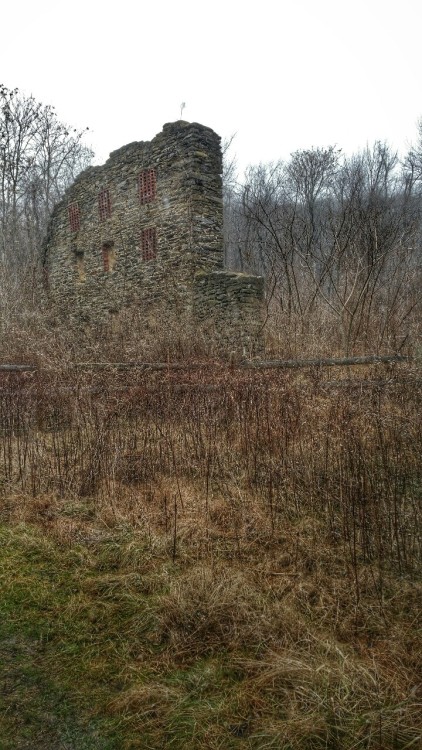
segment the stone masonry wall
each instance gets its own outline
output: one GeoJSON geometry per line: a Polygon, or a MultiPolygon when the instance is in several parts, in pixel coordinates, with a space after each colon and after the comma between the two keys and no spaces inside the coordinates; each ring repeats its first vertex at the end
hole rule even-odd
{"type": "Polygon", "coordinates": [[[218,338],[227,344],[232,349],[242,352],[246,355],[256,351],[264,322],[263,316],[264,281],[262,277],[226,271],[201,271],[196,274],[194,281],[194,311],[196,319],[202,322],[208,322],[213,328],[218,338]]]}
{"type": "Polygon", "coordinates": [[[210,129],[199,124],[179,121],[168,125],[150,142],[135,142],[113,152],[103,166],[91,167],[81,173],[54,210],[44,248],[43,264],[48,299],[64,316],[96,322],[130,305],[139,305],[146,316],[160,309],[171,310],[174,315],[184,312],[204,320],[219,305],[223,310],[217,315],[219,332],[226,326],[241,324],[243,330],[255,316],[246,311],[262,303],[262,284],[241,275],[225,274],[223,267],[222,161],[219,137],[210,129]]]}

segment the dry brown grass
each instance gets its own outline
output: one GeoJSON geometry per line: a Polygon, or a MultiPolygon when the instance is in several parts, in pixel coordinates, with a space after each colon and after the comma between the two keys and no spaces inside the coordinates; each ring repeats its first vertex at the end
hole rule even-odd
{"type": "Polygon", "coordinates": [[[83,550],[84,572],[80,574],[79,593],[68,602],[65,616],[82,619],[103,635],[123,685],[118,691],[111,688],[107,711],[121,723],[125,747],[227,748],[370,748],[379,750],[417,747],[422,735],[417,711],[422,649],[416,621],[420,612],[420,522],[422,433],[420,419],[421,391],[416,370],[368,368],[364,374],[373,384],[362,383],[362,370],[348,371],[345,385],[340,373],[247,373],[216,364],[176,373],[53,373],[3,379],[0,442],[1,519],[8,527],[36,526],[62,550],[83,550]],[[142,728],[149,744],[133,739],[142,728]]]}

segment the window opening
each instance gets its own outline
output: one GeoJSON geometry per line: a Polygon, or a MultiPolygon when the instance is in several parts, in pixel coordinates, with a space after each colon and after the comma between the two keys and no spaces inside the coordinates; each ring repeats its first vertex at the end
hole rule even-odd
{"type": "Polygon", "coordinates": [[[103,267],[105,272],[109,272],[113,271],[115,263],[115,257],[114,242],[104,242],[101,249],[102,251],[103,267]]]}
{"type": "Polygon", "coordinates": [[[86,279],[86,277],[84,255],[83,251],[76,251],[75,254],[76,268],[78,275],[79,281],[84,282],[86,279]]]}
{"type": "Polygon", "coordinates": [[[105,221],[106,219],[111,217],[111,207],[110,194],[108,189],[100,191],[98,198],[99,212],[100,220],[105,221]]]}
{"type": "Polygon", "coordinates": [[[150,227],[142,230],[141,237],[141,253],[143,261],[147,261],[152,259],[156,257],[157,251],[157,236],[155,227],[150,227]]]}
{"type": "Polygon", "coordinates": [[[139,175],[138,180],[139,202],[140,200],[141,205],[154,201],[156,197],[156,174],[154,169],[143,170],[139,175]]]}
{"type": "Polygon", "coordinates": [[[79,206],[78,202],[73,202],[68,207],[68,211],[69,223],[71,231],[75,232],[80,229],[80,213],[79,206]]]}

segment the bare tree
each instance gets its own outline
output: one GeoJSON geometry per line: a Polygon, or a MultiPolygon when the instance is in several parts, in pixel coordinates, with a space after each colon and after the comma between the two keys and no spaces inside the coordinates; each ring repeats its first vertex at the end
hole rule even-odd
{"type": "Polygon", "coordinates": [[[25,97],[16,89],[10,90],[0,84],[0,323],[3,329],[10,327],[10,322],[30,310],[30,302],[35,299],[38,287],[37,283],[41,244],[52,208],[78,173],[88,165],[92,158],[92,152],[83,142],[84,132],[69,128],[58,120],[54,108],[42,105],[32,97],[25,97]]]}
{"type": "Polygon", "coordinates": [[[422,116],[418,123],[418,134],[416,144],[412,146],[404,161],[404,166],[409,176],[411,177],[412,181],[422,183],[422,116]]]}
{"type": "Polygon", "coordinates": [[[421,215],[420,187],[413,158],[413,168],[401,165],[396,155],[384,143],[375,143],[374,147],[349,159],[343,157],[338,149],[333,148],[296,152],[288,162],[249,168],[245,185],[238,192],[231,220],[237,231],[236,241],[242,268],[265,274],[272,304],[276,302],[287,326],[299,324],[303,334],[318,320],[324,320],[332,338],[347,353],[354,349],[401,349],[406,342],[411,320],[416,320],[420,297],[420,255],[421,215]]]}
{"type": "Polygon", "coordinates": [[[90,164],[92,152],[83,142],[84,131],[72,130],[58,120],[54,108],[35,101],[34,97],[25,97],[16,89],[10,90],[0,85],[0,260],[10,271],[34,260],[52,208],[78,172],[90,164]]]}
{"type": "Polygon", "coordinates": [[[222,180],[223,187],[224,241],[224,262],[227,267],[233,266],[233,260],[231,256],[231,251],[233,247],[232,232],[234,227],[233,222],[233,210],[236,199],[237,183],[237,161],[236,156],[232,152],[232,147],[236,134],[234,133],[229,137],[223,139],[222,144],[223,169],[222,180]]]}

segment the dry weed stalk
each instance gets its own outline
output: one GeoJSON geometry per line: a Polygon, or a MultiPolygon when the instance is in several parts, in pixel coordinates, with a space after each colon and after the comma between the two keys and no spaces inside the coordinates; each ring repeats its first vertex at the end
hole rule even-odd
{"type": "Polygon", "coordinates": [[[253,747],[312,747],[392,749],[416,746],[419,737],[416,692],[420,644],[414,627],[420,591],[416,580],[421,556],[420,524],[422,428],[419,417],[421,401],[420,385],[411,370],[390,373],[387,384],[380,386],[380,368],[371,368],[372,385],[355,379],[327,381],[320,373],[253,373],[209,363],[200,368],[146,374],[133,371],[43,373],[3,378],[0,405],[0,501],[3,520],[37,524],[65,548],[99,549],[100,559],[71,603],[79,617],[89,596],[94,621],[112,611],[133,611],[142,603],[142,612],[133,617],[127,629],[127,654],[137,656],[122,669],[126,676],[125,689],[108,707],[128,725],[148,727],[157,747],[186,731],[186,747],[221,747],[225,737],[247,735],[253,747]],[[218,678],[192,678],[191,686],[162,680],[166,670],[185,675],[224,657],[236,674],[237,693],[224,697],[233,717],[225,730],[208,694],[198,708],[198,686],[218,678]],[[142,660],[147,658],[152,677],[138,676],[142,660]],[[203,716],[204,730],[199,729],[196,716],[203,716]]]}

